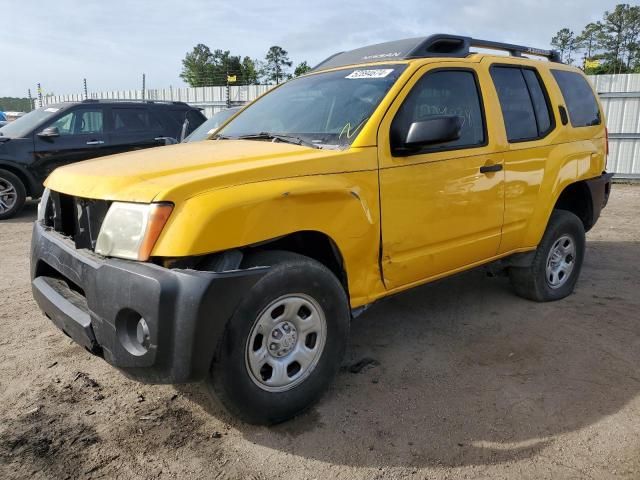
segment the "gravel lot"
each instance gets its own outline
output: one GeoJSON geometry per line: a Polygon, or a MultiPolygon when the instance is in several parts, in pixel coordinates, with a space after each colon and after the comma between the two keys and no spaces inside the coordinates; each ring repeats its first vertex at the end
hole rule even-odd
{"type": "Polygon", "coordinates": [[[350,350],[343,369],[332,389],[311,412],[273,429],[240,424],[207,399],[200,386],[148,386],[129,381],[105,363],[76,346],[41,315],[31,297],[28,275],[29,239],[36,208],[31,203],[18,218],[0,225],[0,478],[62,478],[248,478],[252,479],[347,478],[640,478],[640,272],[640,186],[616,185],[610,204],[595,229],[588,234],[588,253],[575,295],[553,304],[537,304],[514,297],[505,278],[488,278],[482,269],[470,272],[380,302],[353,323],[350,350]],[[354,374],[349,367],[367,357],[376,361],[354,374]]]}

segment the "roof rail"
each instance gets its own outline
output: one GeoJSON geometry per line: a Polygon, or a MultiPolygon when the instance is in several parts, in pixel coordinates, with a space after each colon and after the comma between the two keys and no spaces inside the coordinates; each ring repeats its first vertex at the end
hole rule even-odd
{"type": "Polygon", "coordinates": [[[525,54],[544,57],[553,62],[561,63],[560,53],[556,50],[549,50],[505,43],[471,38],[470,46],[475,47],[489,49],[500,50],[509,52],[513,56],[519,56],[525,54]]]}
{"type": "Polygon", "coordinates": [[[314,71],[360,63],[378,62],[418,58],[450,57],[463,58],[469,55],[471,47],[475,47],[509,52],[513,56],[521,56],[525,54],[545,57],[554,62],[560,62],[560,56],[557,51],[540,49],[518,45],[478,39],[465,36],[442,34],[435,34],[430,36],[393,41],[364,47],[349,51],[334,54],[323,61],[311,70],[314,71]]]}
{"type": "Polygon", "coordinates": [[[82,100],[82,103],[97,103],[104,102],[108,103],[115,102],[113,103],[120,102],[142,103],[155,104],[160,104],[183,105],[187,105],[187,103],[182,101],[156,100],[127,99],[92,99],[91,98],[82,100]]]}

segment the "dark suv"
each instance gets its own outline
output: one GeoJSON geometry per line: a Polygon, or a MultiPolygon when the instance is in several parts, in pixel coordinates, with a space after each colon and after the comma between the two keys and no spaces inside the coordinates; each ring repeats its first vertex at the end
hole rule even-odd
{"type": "Polygon", "coordinates": [[[139,149],[174,143],[188,135],[207,119],[199,110],[181,102],[102,101],[94,100],[50,105],[36,110],[0,128],[0,220],[12,217],[21,209],[27,197],[39,198],[43,190],[43,182],[55,168],[73,162],[139,149]]]}

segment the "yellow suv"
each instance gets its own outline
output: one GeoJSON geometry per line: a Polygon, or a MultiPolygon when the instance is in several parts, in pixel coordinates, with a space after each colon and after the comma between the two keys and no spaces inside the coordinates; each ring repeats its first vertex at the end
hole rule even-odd
{"type": "Polygon", "coordinates": [[[585,251],[585,232],[593,226],[608,198],[612,177],[604,172],[608,144],[601,107],[581,70],[559,63],[556,52],[448,35],[435,35],[369,46],[330,57],[309,73],[277,87],[242,110],[206,141],[128,153],[59,168],[48,179],[33,232],[31,270],[34,297],[45,314],[71,338],[136,380],[153,383],[206,382],[230,411],[250,423],[279,423],[305,409],[321,395],[337,372],[347,343],[351,318],[381,298],[492,261],[508,271],[516,294],[535,301],[557,300],[570,294],[576,286],[585,251]],[[473,53],[472,47],[508,51],[510,56],[473,53]],[[533,61],[522,54],[547,57],[549,61],[533,61]]]}

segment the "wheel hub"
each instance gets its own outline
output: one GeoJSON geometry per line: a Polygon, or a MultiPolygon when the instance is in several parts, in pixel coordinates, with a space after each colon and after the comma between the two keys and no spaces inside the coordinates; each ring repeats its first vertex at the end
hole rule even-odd
{"type": "Polygon", "coordinates": [[[548,254],[546,269],[546,276],[547,284],[552,288],[558,288],[565,284],[570,277],[574,269],[575,263],[576,247],[573,238],[568,235],[563,235],[554,243],[548,254]]]}
{"type": "Polygon", "coordinates": [[[14,207],[17,200],[17,193],[15,188],[13,184],[6,180],[0,177],[0,213],[4,213],[10,210],[14,207]]]}
{"type": "Polygon", "coordinates": [[[247,371],[253,382],[263,390],[271,392],[282,392],[293,388],[302,382],[313,372],[323,352],[327,331],[327,325],[324,313],[318,302],[311,297],[301,293],[293,293],[279,297],[269,304],[258,316],[247,339],[245,360],[247,371]]]}
{"type": "Polygon", "coordinates": [[[289,354],[296,345],[298,336],[297,331],[294,325],[285,321],[277,324],[272,330],[269,336],[269,353],[276,358],[281,358],[289,354]]]}

